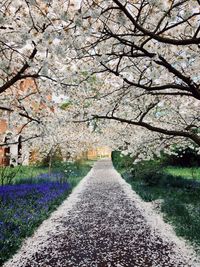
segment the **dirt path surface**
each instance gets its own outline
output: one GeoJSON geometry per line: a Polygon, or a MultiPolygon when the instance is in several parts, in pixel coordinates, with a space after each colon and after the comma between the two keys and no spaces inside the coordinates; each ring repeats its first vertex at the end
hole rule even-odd
{"type": "Polygon", "coordinates": [[[93,168],[70,196],[49,219],[45,221],[31,238],[27,239],[19,252],[9,261],[3,267],[33,267],[38,266],[45,267],[50,266],[55,267],[59,266],[66,267],[135,267],[139,266],[144,267],[165,267],[200,266],[197,262],[197,258],[190,248],[185,245],[184,241],[177,238],[169,226],[165,224],[160,216],[153,211],[151,205],[143,202],[131,189],[115,170],[109,160],[102,160],[97,162],[93,168]]]}

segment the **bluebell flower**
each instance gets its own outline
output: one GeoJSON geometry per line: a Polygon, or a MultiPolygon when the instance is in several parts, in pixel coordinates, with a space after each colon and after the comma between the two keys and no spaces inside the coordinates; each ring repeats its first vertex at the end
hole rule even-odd
{"type": "MultiPolygon", "coordinates": [[[[19,240],[20,240],[26,236],[27,232],[30,232],[33,227],[37,224],[42,221],[45,214],[47,215],[52,204],[58,199],[63,196],[69,191],[71,187],[69,183],[65,182],[61,184],[57,179],[63,178],[62,173],[55,173],[50,180],[47,174],[42,175],[42,179],[45,179],[44,182],[36,184],[20,184],[0,186],[0,246],[2,252],[2,247],[4,252],[9,254],[10,244],[18,244],[19,240]],[[5,242],[5,240],[9,240],[9,242],[5,242]]],[[[0,253],[0,264],[1,262],[1,252],[0,253]]]]}

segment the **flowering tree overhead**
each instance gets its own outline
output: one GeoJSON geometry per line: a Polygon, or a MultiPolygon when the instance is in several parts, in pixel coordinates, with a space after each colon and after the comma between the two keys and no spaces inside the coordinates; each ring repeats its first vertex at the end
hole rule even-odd
{"type": "Polygon", "coordinates": [[[59,59],[63,56],[62,52],[66,55],[65,59],[67,62],[67,50],[69,47],[68,36],[67,32],[74,27],[69,17],[67,17],[68,11],[70,12],[70,1],[51,1],[29,0],[21,0],[17,1],[3,1],[0,6],[0,27],[1,35],[0,40],[1,48],[0,52],[1,60],[0,93],[5,91],[19,81],[28,77],[35,78],[45,78],[56,82],[56,70],[60,68],[59,59]],[[62,9],[59,8],[61,4],[62,9]]]}
{"type": "Polygon", "coordinates": [[[200,145],[199,119],[200,115],[199,105],[200,93],[199,58],[200,40],[200,5],[199,1],[187,0],[158,1],[150,0],[123,0],[97,1],[83,1],[77,19],[79,19],[77,38],[81,37],[81,41],[76,49],[78,58],[83,62],[88,62],[88,76],[98,77],[105,82],[96,89],[92,88],[85,98],[87,102],[89,98],[92,103],[85,113],[90,114],[90,118],[114,120],[122,123],[141,127],[155,133],[155,140],[162,142],[166,140],[180,140],[184,142],[188,140],[200,145]]]}
{"type": "MultiPolygon", "coordinates": [[[[74,120],[91,121],[89,126],[100,131],[104,134],[104,141],[113,147],[117,144],[133,152],[132,143],[137,139],[137,149],[145,144],[145,148],[154,149],[149,144],[162,148],[180,141],[185,144],[188,140],[200,145],[199,124],[200,77],[199,72],[200,27],[199,23],[200,15],[199,0],[193,0],[81,0],[74,1],[28,0],[19,1],[3,1],[0,5],[0,55],[1,59],[0,70],[0,110],[11,112],[13,121],[16,125],[20,116],[24,121],[24,125],[31,122],[32,126],[26,132],[23,126],[23,131],[30,134],[34,132],[43,139],[44,134],[49,138],[59,136],[51,140],[52,144],[62,143],[66,136],[65,125],[57,122],[74,120]],[[71,102],[70,111],[62,112],[59,108],[59,104],[54,101],[54,96],[67,96],[71,102]],[[32,79],[35,84],[34,90],[19,92],[20,85],[27,79],[32,79]],[[39,104],[39,108],[31,108],[27,97],[35,106],[39,104]],[[125,128],[126,133],[121,140],[117,140],[125,128]],[[101,123],[98,119],[108,119],[109,123],[101,123]],[[55,125],[59,126],[55,132],[55,125]],[[113,140],[113,131],[116,135],[113,140]]],[[[73,127],[74,131],[79,134],[78,127],[73,127]]],[[[87,136],[91,136],[86,126],[87,136]]]]}
{"type": "Polygon", "coordinates": [[[42,101],[51,108],[52,102],[46,97],[55,94],[59,95],[65,91],[70,79],[69,74],[66,80],[66,68],[69,62],[68,56],[70,44],[68,31],[73,31],[74,26],[71,19],[73,15],[72,5],[70,1],[55,1],[23,0],[17,1],[3,1],[0,5],[0,56],[1,60],[0,67],[0,110],[8,112],[15,112],[21,117],[25,118],[29,121],[40,122],[40,118],[44,115],[39,113],[35,114],[31,111],[26,102],[28,97],[28,103],[42,101]],[[21,90],[21,84],[28,79],[34,81],[34,86],[30,86],[25,91],[21,90]]]}
{"type": "MultiPolygon", "coordinates": [[[[68,31],[73,30],[74,26],[71,19],[74,13],[73,9],[75,8],[70,1],[55,1],[23,0],[17,1],[2,1],[0,5],[0,56],[1,60],[0,67],[0,114],[3,119],[9,118],[9,132],[15,130],[18,135],[23,133],[23,141],[42,136],[42,132],[49,122],[49,120],[54,118],[53,112],[57,112],[58,105],[54,101],[54,96],[64,94],[68,85],[66,81],[70,81],[70,75],[66,76],[69,59],[68,55],[70,44],[68,31]],[[27,125],[30,129],[26,133],[27,125]]],[[[0,146],[5,144],[2,139],[0,146]]],[[[12,139],[11,143],[18,142],[12,139]]]]}

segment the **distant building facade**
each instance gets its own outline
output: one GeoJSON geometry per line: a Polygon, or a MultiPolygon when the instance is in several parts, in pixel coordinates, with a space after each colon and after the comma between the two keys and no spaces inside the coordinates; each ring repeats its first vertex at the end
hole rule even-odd
{"type": "Polygon", "coordinates": [[[110,148],[106,146],[100,146],[102,147],[93,148],[89,149],[86,153],[86,155],[87,159],[92,160],[98,159],[101,158],[111,158],[111,152],[112,152],[110,148]]]}

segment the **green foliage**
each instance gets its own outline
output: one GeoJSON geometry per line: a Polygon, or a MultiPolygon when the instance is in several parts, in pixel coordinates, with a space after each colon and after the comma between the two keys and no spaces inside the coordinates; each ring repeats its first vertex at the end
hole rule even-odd
{"type": "Polygon", "coordinates": [[[133,159],[128,155],[122,155],[120,151],[115,151],[113,152],[112,153],[112,160],[114,165],[118,170],[120,169],[121,171],[129,169],[133,166],[133,159]]]}
{"type": "Polygon", "coordinates": [[[187,167],[196,167],[200,166],[200,155],[197,154],[196,150],[189,147],[184,149],[182,148],[175,147],[172,151],[176,154],[175,155],[171,155],[163,154],[161,160],[162,164],[167,166],[171,165],[169,166],[187,167]]]}
{"type": "Polygon", "coordinates": [[[12,168],[5,166],[0,166],[0,185],[2,186],[6,184],[12,184],[14,179],[17,174],[17,173],[19,170],[19,168],[12,168]]]}
{"type": "Polygon", "coordinates": [[[62,110],[66,110],[73,104],[72,101],[68,101],[63,103],[62,103],[60,107],[62,110]]]}
{"type": "Polygon", "coordinates": [[[160,164],[159,161],[144,161],[134,165],[133,162],[133,158],[131,158],[128,154],[127,156],[123,156],[119,151],[112,153],[112,158],[114,166],[126,177],[126,181],[128,179],[130,180],[135,179],[144,181],[145,183],[149,185],[153,185],[158,184],[162,176],[162,169],[160,164]]]}
{"type": "Polygon", "coordinates": [[[133,179],[141,179],[143,182],[150,186],[159,184],[161,180],[162,176],[162,170],[160,165],[159,162],[154,161],[152,160],[153,161],[142,162],[135,165],[134,164],[131,170],[133,179]]]}
{"type": "Polygon", "coordinates": [[[49,167],[50,163],[51,164],[51,168],[52,167],[57,165],[58,167],[61,163],[62,165],[63,158],[62,160],[62,155],[61,151],[59,147],[56,147],[58,148],[54,151],[53,149],[52,151],[50,150],[49,154],[45,157],[43,158],[41,162],[38,162],[38,165],[42,167],[49,167]]]}
{"type": "Polygon", "coordinates": [[[5,166],[7,167],[0,167],[0,181],[1,185],[10,184],[20,183],[20,181],[22,181],[28,178],[28,179],[32,179],[35,177],[48,172],[48,168],[46,168],[38,166],[23,166],[9,167],[5,166]]]}

